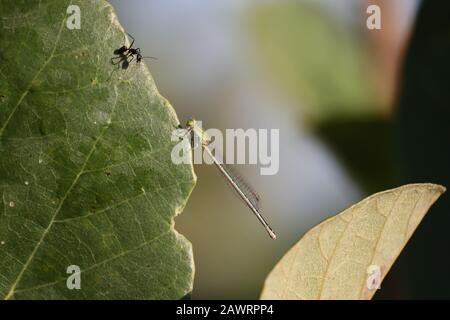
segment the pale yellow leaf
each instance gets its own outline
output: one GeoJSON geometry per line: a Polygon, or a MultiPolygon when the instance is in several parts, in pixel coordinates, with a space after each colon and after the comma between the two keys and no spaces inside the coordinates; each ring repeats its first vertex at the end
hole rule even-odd
{"type": "Polygon", "coordinates": [[[443,186],[432,184],[412,184],[375,194],[352,206],[341,213],[326,220],[307,232],[298,243],[288,251],[267,277],[261,298],[266,299],[370,299],[376,291],[367,279],[373,280],[373,270],[380,270],[379,280],[383,279],[418,225],[430,207],[445,190],[443,186]]]}

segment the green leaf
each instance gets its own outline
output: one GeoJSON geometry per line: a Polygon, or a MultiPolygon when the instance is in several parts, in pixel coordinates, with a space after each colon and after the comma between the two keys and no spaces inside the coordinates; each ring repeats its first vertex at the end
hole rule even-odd
{"type": "Polygon", "coordinates": [[[323,222],[307,232],[299,242],[285,255],[268,276],[262,294],[262,299],[370,299],[377,290],[367,285],[369,267],[373,266],[380,271],[380,281],[384,278],[399,254],[430,207],[445,190],[443,186],[432,184],[412,184],[375,194],[356,204],[339,214],[323,222]]]}
{"type": "Polygon", "coordinates": [[[66,28],[68,1],[55,0],[39,1],[0,1],[0,192],[3,204],[0,214],[0,297],[7,299],[142,299],[181,298],[192,290],[193,268],[191,244],[174,230],[173,217],[182,210],[195,182],[192,166],[175,166],[171,160],[171,131],[179,124],[172,107],[158,92],[145,64],[132,62],[125,71],[110,63],[114,51],[126,43],[126,37],[111,6],[104,0],[76,1],[81,10],[81,30],[66,28]],[[81,268],[81,289],[69,290],[66,284],[70,264],[81,268]]]}

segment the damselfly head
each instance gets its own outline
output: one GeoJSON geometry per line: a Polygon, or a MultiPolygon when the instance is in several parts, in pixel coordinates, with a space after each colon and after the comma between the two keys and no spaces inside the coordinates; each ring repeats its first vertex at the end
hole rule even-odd
{"type": "Polygon", "coordinates": [[[196,123],[196,120],[192,118],[190,119],[186,122],[186,126],[189,128],[191,128],[195,127],[196,123]]]}

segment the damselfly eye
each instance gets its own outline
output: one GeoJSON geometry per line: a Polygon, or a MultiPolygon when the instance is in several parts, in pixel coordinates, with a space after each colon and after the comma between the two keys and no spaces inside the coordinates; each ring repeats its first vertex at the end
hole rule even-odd
{"type": "Polygon", "coordinates": [[[194,127],[195,121],[194,119],[189,119],[186,124],[187,127],[194,127]]]}

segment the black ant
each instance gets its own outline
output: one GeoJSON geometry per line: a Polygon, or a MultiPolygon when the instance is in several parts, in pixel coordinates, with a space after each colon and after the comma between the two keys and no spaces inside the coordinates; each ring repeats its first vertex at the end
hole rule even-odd
{"type": "Polygon", "coordinates": [[[130,45],[128,47],[125,45],[114,51],[114,55],[115,54],[119,56],[111,58],[111,63],[114,65],[119,65],[122,61],[122,69],[127,69],[129,65],[134,59],[136,56],[136,63],[140,63],[143,58],[157,59],[154,57],[145,57],[142,56],[140,48],[133,48],[133,45],[135,41],[134,37],[127,33],[128,36],[131,37],[132,41],[130,45]],[[115,61],[114,63],[115,59],[119,59],[116,63],[115,61]],[[131,57],[131,60],[128,59],[131,57]]]}

